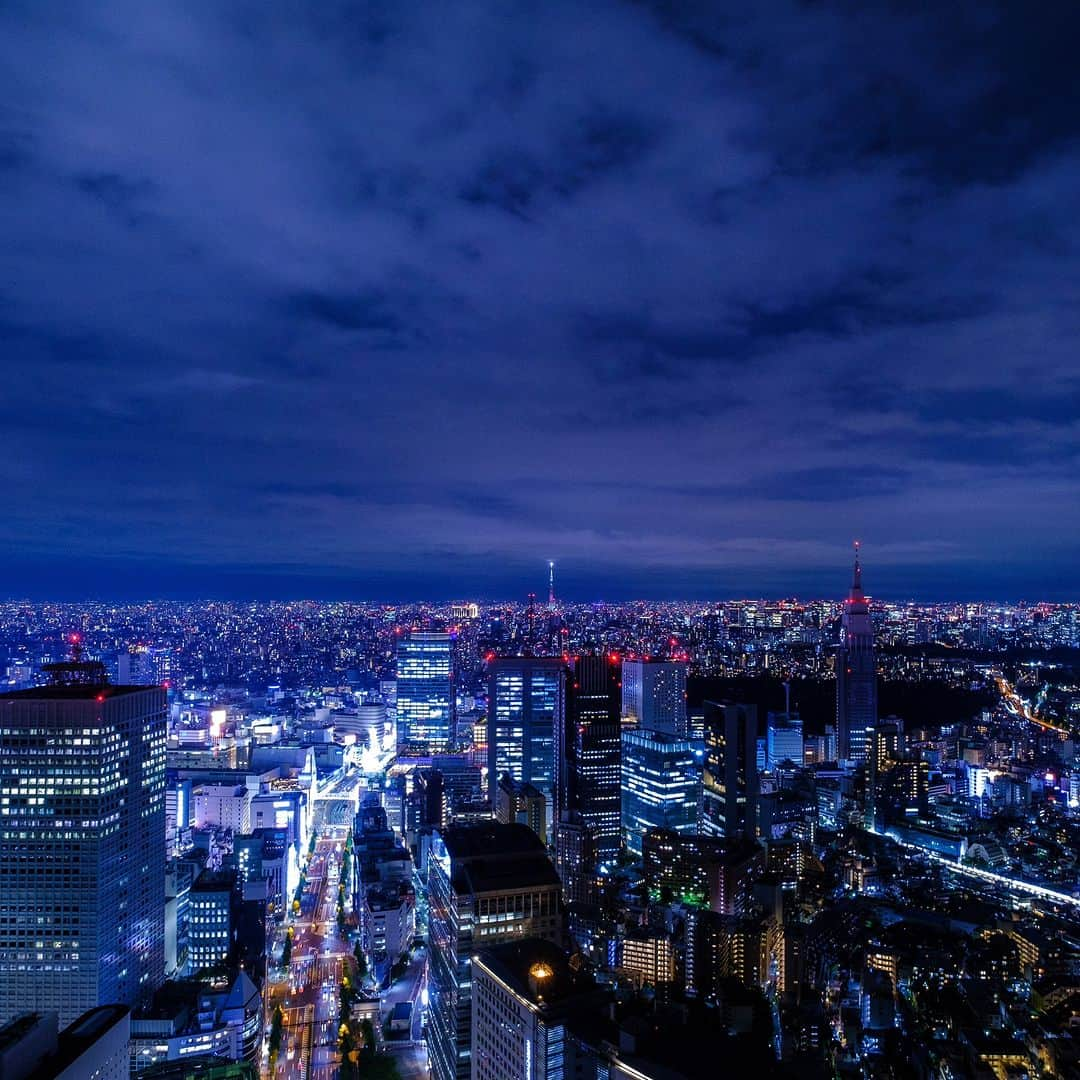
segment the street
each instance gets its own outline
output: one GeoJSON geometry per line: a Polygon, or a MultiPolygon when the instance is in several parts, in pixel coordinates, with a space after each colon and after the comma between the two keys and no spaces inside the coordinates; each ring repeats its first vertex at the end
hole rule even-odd
{"type": "MultiPolygon", "coordinates": [[[[336,908],[342,851],[350,826],[346,824],[325,824],[308,865],[305,895],[314,901],[305,901],[300,916],[285,922],[294,929],[287,979],[276,969],[270,981],[268,1015],[281,1003],[285,1019],[279,1059],[272,1075],[267,1062],[264,1074],[278,1080],[335,1080],[340,1059],[337,1053],[339,990],[343,976],[352,970],[351,945],[338,934],[336,908]]],[[[273,960],[279,958],[284,941],[281,934],[273,946],[273,960]]]]}
{"type": "Polygon", "coordinates": [[[427,1051],[422,1029],[425,1009],[423,1005],[427,983],[427,964],[426,953],[421,952],[413,956],[405,973],[381,997],[381,1015],[383,1024],[393,1011],[395,1005],[404,1001],[413,1001],[411,1028],[408,1038],[387,1038],[384,1043],[385,1049],[393,1053],[403,1080],[426,1080],[429,1076],[427,1051]]]}

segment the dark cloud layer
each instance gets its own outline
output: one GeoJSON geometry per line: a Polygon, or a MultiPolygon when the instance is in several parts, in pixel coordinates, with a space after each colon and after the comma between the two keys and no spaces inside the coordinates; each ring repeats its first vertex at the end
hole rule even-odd
{"type": "Polygon", "coordinates": [[[0,484],[0,592],[11,594],[522,595],[556,557],[567,593],[592,597],[835,592],[843,586],[850,538],[862,537],[875,590],[898,596],[1073,596],[1080,518],[1080,368],[1075,193],[1080,185],[1080,90],[1072,54],[1080,20],[1075,4],[759,3],[741,10],[706,2],[374,4],[276,2],[59,4],[47,0],[0,9],[0,484]]]}

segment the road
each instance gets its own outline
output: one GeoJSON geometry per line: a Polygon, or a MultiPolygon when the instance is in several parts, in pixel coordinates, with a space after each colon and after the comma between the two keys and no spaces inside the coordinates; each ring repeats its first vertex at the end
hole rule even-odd
{"type": "Polygon", "coordinates": [[[414,955],[405,973],[381,997],[381,1016],[384,1024],[396,1004],[403,1001],[413,1001],[412,1027],[408,1038],[387,1039],[383,1045],[386,1050],[393,1053],[403,1080],[428,1080],[429,1075],[427,1047],[423,1037],[424,1005],[428,974],[426,954],[422,952],[414,955]]]}
{"type": "Polygon", "coordinates": [[[1055,731],[1065,735],[1069,734],[1068,728],[1048,721],[1038,715],[1017,692],[1013,686],[1001,674],[996,674],[995,679],[998,690],[1010,711],[1028,721],[1047,730],[1055,731]]]}
{"type": "MultiPolygon", "coordinates": [[[[313,906],[304,905],[304,914],[287,922],[294,930],[288,977],[270,981],[270,1014],[277,1003],[282,1003],[285,1019],[282,1047],[272,1080],[335,1080],[338,1071],[337,1034],[340,984],[344,975],[352,970],[351,945],[337,933],[336,910],[341,854],[349,826],[324,823],[307,870],[306,894],[314,898],[313,906]]],[[[279,957],[283,940],[273,945],[273,957],[279,957]]],[[[271,1076],[267,1066],[263,1075],[271,1076]]]]}

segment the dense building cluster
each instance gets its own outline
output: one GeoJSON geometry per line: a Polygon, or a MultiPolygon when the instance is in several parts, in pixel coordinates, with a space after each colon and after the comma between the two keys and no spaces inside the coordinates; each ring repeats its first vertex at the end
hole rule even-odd
{"type": "Polygon", "coordinates": [[[846,601],[595,605],[548,603],[423,605],[293,604],[0,604],[0,1025],[0,1061],[35,1061],[33,1076],[61,1075],[59,1063],[95,1052],[112,1075],[356,1076],[397,1063],[444,1080],[583,1077],[668,1079],[712,1075],[720,1061],[773,1076],[1080,1077],[1080,762],[1080,608],[1067,605],[885,604],[867,598],[858,559],[846,601]]]}

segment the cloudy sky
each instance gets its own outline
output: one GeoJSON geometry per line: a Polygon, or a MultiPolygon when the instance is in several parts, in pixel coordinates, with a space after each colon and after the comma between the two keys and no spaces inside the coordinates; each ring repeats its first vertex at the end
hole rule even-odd
{"type": "Polygon", "coordinates": [[[834,594],[845,589],[852,537],[863,539],[868,589],[892,597],[1075,598],[1080,519],[1080,86],[1074,61],[1080,10],[1074,3],[605,2],[371,3],[12,0],[0,9],[0,595],[514,597],[545,587],[545,560],[559,560],[561,591],[579,598],[834,594]]]}

